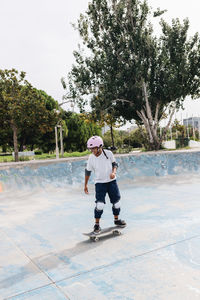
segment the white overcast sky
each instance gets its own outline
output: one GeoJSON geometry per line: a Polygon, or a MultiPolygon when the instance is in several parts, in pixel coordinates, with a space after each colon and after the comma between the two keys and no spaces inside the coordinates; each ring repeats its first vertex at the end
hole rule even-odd
{"type": "MultiPolygon", "coordinates": [[[[27,72],[27,78],[36,88],[44,90],[55,99],[61,102],[64,92],[60,81],[61,77],[66,77],[71,68],[72,63],[74,62],[73,51],[77,49],[77,45],[80,40],[77,32],[72,28],[71,23],[75,23],[81,13],[85,11],[89,2],[88,0],[0,0],[0,69],[6,69],[14,68],[27,72]]],[[[177,17],[181,19],[188,17],[190,21],[190,33],[200,32],[200,0],[192,0],[188,1],[184,0],[149,0],[148,2],[151,7],[155,9],[158,7],[169,10],[163,17],[168,21],[177,17]]],[[[187,100],[185,105],[186,109],[181,115],[186,118],[186,114],[200,116],[200,99],[192,102],[187,100]]]]}

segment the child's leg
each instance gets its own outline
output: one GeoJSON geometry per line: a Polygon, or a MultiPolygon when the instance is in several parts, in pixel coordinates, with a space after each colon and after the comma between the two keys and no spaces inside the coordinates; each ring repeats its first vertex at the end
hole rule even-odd
{"type": "Polygon", "coordinates": [[[118,220],[118,216],[119,216],[121,208],[120,210],[120,204],[121,204],[119,200],[118,202],[114,203],[112,207],[113,214],[114,216],[114,220],[118,220]]]}
{"type": "Polygon", "coordinates": [[[100,224],[99,226],[101,216],[103,212],[104,204],[103,202],[98,202],[100,201],[96,202],[96,206],[94,211],[95,223],[93,232],[98,233],[102,230],[101,229],[100,224]]]}
{"type": "Polygon", "coordinates": [[[95,185],[96,201],[95,200],[96,204],[94,211],[94,216],[96,224],[99,224],[101,216],[102,216],[105,203],[106,190],[107,190],[106,184],[102,183],[96,183],[95,185]]]}
{"type": "Polygon", "coordinates": [[[96,201],[96,205],[94,211],[94,217],[97,223],[98,221],[98,224],[103,213],[104,205],[104,203],[102,202],[96,201]]]}
{"type": "Polygon", "coordinates": [[[109,182],[108,194],[110,199],[110,202],[113,204],[112,209],[114,217],[114,220],[118,220],[118,217],[120,213],[120,198],[121,198],[118,186],[116,180],[109,182]]]}
{"type": "Polygon", "coordinates": [[[112,209],[114,217],[114,223],[115,225],[120,227],[124,227],[126,226],[126,222],[124,220],[118,219],[118,217],[120,213],[120,204],[121,206],[120,197],[120,193],[116,181],[111,181],[113,182],[110,182],[109,192],[108,192],[110,199],[110,200],[113,205],[112,209]]]}
{"type": "Polygon", "coordinates": [[[95,224],[99,225],[100,219],[101,218],[95,218],[95,224]]]}

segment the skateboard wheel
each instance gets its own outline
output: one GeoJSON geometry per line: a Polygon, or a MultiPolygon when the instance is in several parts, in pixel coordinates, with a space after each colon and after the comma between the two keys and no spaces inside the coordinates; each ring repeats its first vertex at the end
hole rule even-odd
{"type": "Polygon", "coordinates": [[[90,240],[94,241],[92,242],[96,242],[100,239],[97,237],[91,237],[90,240]]]}
{"type": "Polygon", "coordinates": [[[113,235],[121,235],[121,232],[117,230],[114,230],[113,233],[113,235]]]}

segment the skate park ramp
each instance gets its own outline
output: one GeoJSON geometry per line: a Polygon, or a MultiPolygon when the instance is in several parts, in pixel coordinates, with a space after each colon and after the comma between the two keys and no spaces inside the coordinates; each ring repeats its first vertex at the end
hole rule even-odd
{"type": "MultiPolygon", "coordinates": [[[[84,194],[83,189],[86,158],[76,159],[65,159],[0,165],[0,299],[25,300],[61,300],[65,299],[76,300],[160,300],[173,299],[177,300],[200,299],[200,187],[200,151],[176,151],[172,152],[141,153],[117,156],[117,161],[119,165],[117,178],[121,194],[121,218],[127,221],[127,226],[122,232],[121,236],[110,236],[103,237],[97,242],[92,242],[81,233],[90,231],[93,227],[94,193],[94,185],[92,177],[89,184],[89,195],[84,194]]],[[[106,204],[101,222],[101,228],[113,225],[112,207],[107,197],[106,204]]]]}

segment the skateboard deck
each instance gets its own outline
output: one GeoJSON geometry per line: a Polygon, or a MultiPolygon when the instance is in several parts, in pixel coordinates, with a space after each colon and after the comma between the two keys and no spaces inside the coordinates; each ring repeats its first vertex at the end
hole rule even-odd
{"type": "Polygon", "coordinates": [[[88,233],[83,233],[83,235],[89,236],[90,240],[94,241],[98,241],[100,236],[103,236],[108,234],[111,233],[114,235],[119,235],[121,234],[121,230],[125,228],[127,226],[122,227],[118,226],[112,226],[110,227],[106,227],[108,228],[101,229],[100,233],[94,233],[93,231],[88,233]]]}

